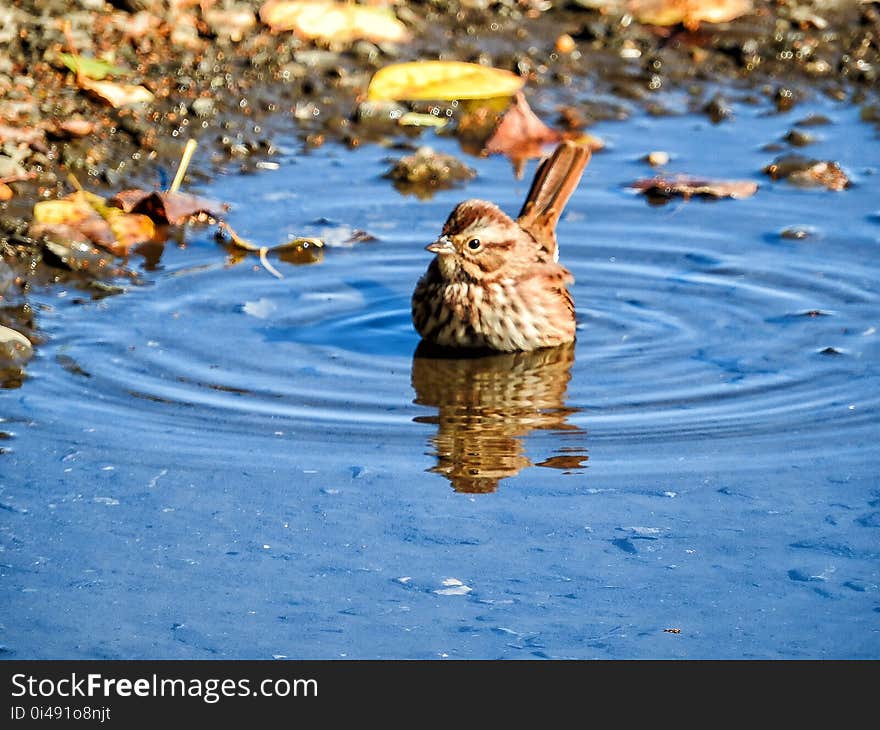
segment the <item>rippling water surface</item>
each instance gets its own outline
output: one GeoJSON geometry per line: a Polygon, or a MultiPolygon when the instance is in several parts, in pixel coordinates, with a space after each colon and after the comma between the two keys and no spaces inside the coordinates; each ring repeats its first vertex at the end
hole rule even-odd
{"type": "MultiPolygon", "coordinates": [[[[223,176],[201,191],[235,203],[230,222],[247,238],[274,245],[294,233],[324,234],[329,244],[318,263],[297,266],[273,259],[285,279],[272,278],[254,257],[234,264],[206,231],[193,231],[185,248],[169,244],[140,287],[95,301],[75,290],[40,293],[38,320],[47,337],[22,388],[0,394],[3,644],[8,657],[556,658],[880,657],[880,487],[878,483],[880,150],[875,129],[858,121],[858,110],[815,101],[780,116],[752,106],[737,107],[737,121],[714,126],[701,117],[636,118],[596,128],[610,146],[594,157],[559,229],[563,260],[574,273],[579,330],[575,347],[462,361],[423,358],[410,322],[409,295],[430,256],[423,250],[459,199],[484,196],[514,213],[529,187],[503,159],[470,160],[480,176],[464,190],[441,192],[427,202],[399,195],[381,178],[389,151],[371,145],[352,151],[331,145],[303,156],[292,139],[278,171],[223,176]],[[856,184],[841,194],[770,182],[759,172],[775,155],[762,149],[811,111],[831,117],[809,155],[842,162],[856,184]],[[745,201],[648,203],[624,185],[651,172],[638,158],[653,148],[670,151],[672,171],[760,181],[759,193],[745,201]],[[789,226],[810,226],[814,235],[798,242],[778,235],[789,226]],[[342,245],[359,228],[377,240],[342,245]]],[[[457,153],[452,140],[436,139],[435,147],[457,153]]]]}

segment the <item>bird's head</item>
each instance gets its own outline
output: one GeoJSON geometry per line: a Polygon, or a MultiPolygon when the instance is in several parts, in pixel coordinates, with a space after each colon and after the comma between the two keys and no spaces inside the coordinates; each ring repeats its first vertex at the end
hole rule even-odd
{"type": "Polygon", "coordinates": [[[453,210],[443,227],[441,236],[425,248],[435,254],[441,274],[446,280],[467,279],[478,280],[499,275],[510,264],[515,250],[523,244],[523,239],[528,236],[518,224],[492,203],[475,199],[462,202],[453,210]]]}

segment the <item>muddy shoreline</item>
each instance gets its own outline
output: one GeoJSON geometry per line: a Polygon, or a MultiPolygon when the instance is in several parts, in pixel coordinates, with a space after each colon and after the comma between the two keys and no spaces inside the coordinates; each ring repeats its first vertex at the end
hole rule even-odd
{"type": "MultiPolygon", "coordinates": [[[[726,118],[726,94],[752,95],[786,110],[815,93],[862,106],[864,120],[877,124],[877,76],[880,69],[880,2],[756,2],[752,11],[727,23],[661,27],[638,22],[623,3],[578,0],[558,4],[533,0],[408,2],[390,6],[412,36],[408,43],[308,41],[290,32],[273,33],[259,17],[259,3],[132,0],[65,2],[58,0],[12,0],[0,13],[0,178],[7,190],[0,208],[0,322],[40,343],[27,298],[28,288],[66,280],[98,297],[113,291],[89,270],[77,271],[30,234],[35,202],[67,196],[76,184],[106,197],[125,188],[165,189],[173,175],[186,139],[195,138],[200,144],[185,182],[191,188],[223,169],[257,174],[271,165],[277,138],[294,133],[305,150],[334,140],[352,146],[410,139],[416,146],[423,129],[401,129],[393,118],[362,103],[369,80],[378,69],[393,62],[441,58],[470,61],[512,71],[526,79],[525,94],[541,117],[556,127],[587,130],[593,122],[624,118],[635,108],[662,115],[696,110],[719,122],[726,118]],[[76,83],[77,77],[63,62],[64,53],[106,59],[125,72],[125,83],[144,86],[154,97],[150,103],[116,108],[76,83]],[[665,107],[668,90],[686,91],[687,109],[665,107]],[[541,89],[553,89],[554,106],[544,105],[541,89]]],[[[102,253],[101,278],[128,270],[110,254],[102,253]]],[[[404,109],[425,112],[431,104],[410,102],[404,109]]],[[[3,378],[7,386],[18,383],[14,367],[3,378]]]]}

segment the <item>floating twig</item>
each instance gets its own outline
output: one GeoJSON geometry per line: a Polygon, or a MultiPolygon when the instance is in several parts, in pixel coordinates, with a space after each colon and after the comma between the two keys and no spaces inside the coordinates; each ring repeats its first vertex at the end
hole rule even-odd
{"type": "Polygon", "coordinates": [[[189,139],[186,144],[176,173],[168,192],[172,193],[176,193],[180,187],[198,143],[193,139],[189,139]]]}

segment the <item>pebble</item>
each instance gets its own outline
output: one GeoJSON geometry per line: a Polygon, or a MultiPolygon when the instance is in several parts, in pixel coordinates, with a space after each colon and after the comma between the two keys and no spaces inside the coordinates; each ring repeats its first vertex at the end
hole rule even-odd
{"type": "Polygon", "coordinates": [[[816,230],[808,226],[793,226],[783,229],[779,234],[781,238],[788,240],[805,240],[814,236],[816,230]]]}
{"type": "Polygon", "coordinates": [[[652,151],[643,158],[649,164],[654,167],[659,167],[664,166],[669,163],[670,159],[669,153],[662,151],[652,151]]]}

